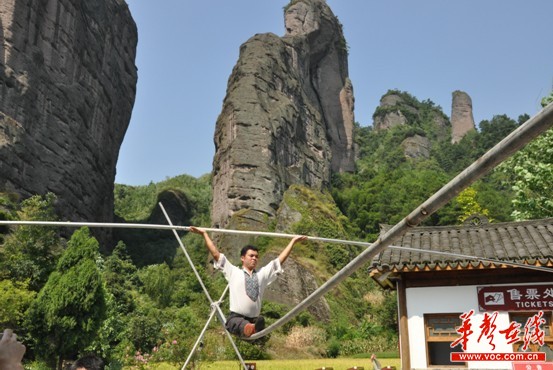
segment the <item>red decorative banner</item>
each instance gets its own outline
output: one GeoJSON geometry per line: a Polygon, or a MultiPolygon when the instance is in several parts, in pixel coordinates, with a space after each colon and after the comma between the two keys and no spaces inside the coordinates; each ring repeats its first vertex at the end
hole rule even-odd
{"type": "Polygon", "coordinates": [[[493,286],[477,287],[478,301],[480,311],[553,311],[553,283],[541,285],[537,284],[529,285],[497,286],[493,286]]]}
{"type": "Polygon", "coordinates": [[[513,370],[553,370],[553,363],[549,362],[542,362],[538,363],[513,363],[513,370]]]}

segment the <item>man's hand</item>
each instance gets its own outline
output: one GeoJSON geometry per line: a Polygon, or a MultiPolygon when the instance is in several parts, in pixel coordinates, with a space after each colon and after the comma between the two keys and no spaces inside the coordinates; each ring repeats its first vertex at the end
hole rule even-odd
{"type": "Polygon", "coordinates": [[[189,229],[190,232],[202,235],[205,233],[206,233],[206,231],[200,228],[198,228],[194,226],[190,226],[189,229]]]}
{"type": "Polygon", "coordinates": [[[292,250],[292,249],[297,242],[303,241],[308,239],[308,237],[306,236],[301,235],[297,235],[292,238],[292,239],[282,252],[281,252],[279,256],[279,260],[281,264],[284,263],[290,254],[292,250]]]}
{"type": "Polygon", "coordinates": [[[208,234],[205,230],[197,227],[191,226],[190,225],[189,230],[190,232],[202,235],[204,239],[207,248],[215,260],[215,261],[219,261],[220,253],[216,246],[211,239],[208,234]]]}
{"type": "Polygon", "coordinates": [[[308,237],[304,235],[298,235],[294,237],[293,237],[291,242],[294,244],[298,242],[304,241],[308,239],[308,237]]]}

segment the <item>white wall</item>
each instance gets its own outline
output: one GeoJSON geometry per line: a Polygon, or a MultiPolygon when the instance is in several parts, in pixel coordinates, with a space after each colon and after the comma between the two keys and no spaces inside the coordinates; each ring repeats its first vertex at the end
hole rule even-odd
{"type": "MultiPolygon", "coordinates": [[[[471,318],[472,329],[474,333],[469,337],[466,352],[473,353],[512,353],[512,345],[506,343],[506,338],[497,331],[506,329],[510,323],[508,312],[499,312],[495,323],[498,329],[496,329],[493,343],[497,346],[493,350],[484,335],[479,344],[477,340],[481,332],[479,328],[484,314],[478,311],[477,285],[471,286],[432,287],[426,288],[406,288],[406,294],[411,367],[415,369],[423,369],[427,368],[424,314],[439,313],[457,313],[461,314],[474,309],[474,314],[471,318]]],[[[468,368],[489,369],[512,369],[512,364],[508,362],[497,362],[484,361],[480,362],[468,362],[468,368]]],[[[459,363],[459,367],[463,367],[465,363],[459,363]]]]}

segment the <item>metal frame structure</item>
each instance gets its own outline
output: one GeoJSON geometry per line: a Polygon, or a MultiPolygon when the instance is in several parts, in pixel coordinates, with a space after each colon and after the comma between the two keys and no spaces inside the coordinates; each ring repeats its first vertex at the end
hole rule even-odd
{"type": "MultiPolygon", "coordinates": [[[[262,337],[284,325],[375,256],[386,247],[397,248],[392,243],[406,233],[409,228],[416,226],[456,196],[464,189],[485,175],[491,170],[535,138],[553,126],[553,102],[519,127],[439,190],[373,243],[351,241],[313,237],[308,237],[308,240],[343,244],[367,246],[366,249],[285,315],[267,328],[251,336],[248,340],[254,340],[262,337]]],[[[183,368],[185,368],[199,344],[210,322],[216,313],[224,326],[225,317],[219,306],[228,288],[224,292],[220,300],[215,302],[211,298],[178,235],[177,230],[189,231],[189,226],[174,226],[160,203],[169,225],[89,223],[81,222],[13,221],[0,221],[0,225],[16,224],[21,225],[41,225],[75,227],[85,226],[96,227],[167,229],[172,230],[188,260],[210,303],[212,312],[193,349],[183,368]]],[[[290,238],[294,235],[275,233],[230,230],[205,228],[203,230],[224,233],[259,235],[290,238]]],[[[230,334],[225,329],[244,369],[248,370],[230,334]]],[[[499,261],[488,260],[491,262],[543,270],[538,267],[509,263],[505,261],[499,261]]],[[[444,253],[442,252],[424,251],[428,253],[444,253]]],[[[544,271],[551,272],[551,268],[544,271]]],[[[474,258],[474,256],[462,256],[474,258]]]]}
{"type": "MultiPolygon", "coordinates": [[[[199,336],[181,370],[184,370],[190,362],[200,343],[211,321],[215,315],[217,315],[222,326],[241,364],[245,370],[248,370],[247,366],[244,361],[231,335],[226,328],[226,318],[220,307],[220,303],[229,289],[228,284],[226,287],[219,300],[217,301],[213,301],[195,266],[182,241],[176,230],[177,229],[172,229],[173,233],[186,257],[194,273],[204,292],[204,293],[210,304],[211,312],[209,317],[202,331],[199,336]]],[[[161,202],[160,201],[159,205],[169,225],[173,226],[172,222],[161,202]]]]}

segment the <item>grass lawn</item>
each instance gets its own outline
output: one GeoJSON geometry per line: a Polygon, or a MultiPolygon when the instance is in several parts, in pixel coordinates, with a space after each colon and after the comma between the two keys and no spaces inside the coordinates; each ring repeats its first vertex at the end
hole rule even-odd
{"type": "MultiPolygon", "coordinates": [[[[352,368],[356,366],[365,370],[372,370],[373,368],[370,359],[366,358],[359,359],[355,358],[338,358],[336,359],[316,359],[294,360],[277,360],[251,361],[245,360],[246,363],[255,362],[258,370],[312,370],[319,369],[324,367],[336,370],[344,370],[352,368]]],[[[239,361],[228,361],[208,362],[200,364],[196,369],[207,370],[240,370],[241,368],[239,361]]],[[[400,359],[380,359],[382,366],[395,366],[397,370],[400,370],[400,359]]],[[[163,367],[163,369],[178,369],[171,367],[163,367]]]]}

